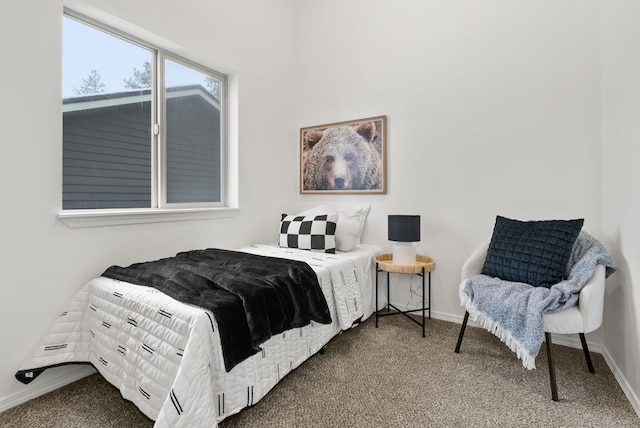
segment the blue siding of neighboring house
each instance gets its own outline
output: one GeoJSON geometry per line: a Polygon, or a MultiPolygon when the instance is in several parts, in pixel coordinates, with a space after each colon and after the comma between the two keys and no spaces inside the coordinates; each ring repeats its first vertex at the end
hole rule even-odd
{"type": "Polygon", "coordinates": [[[67,112],[63,115],[63,209],[138,208],[151,207],[151,120],[150,101],[141,103],[67,112]]]}
{"type": "MultiPolygon", "coordinates": [[[[151,157],[151,106],[149,100],[139,102],[64,112],[63,118],[63,209],[145,208],[151,206],[152,178],[151,157]]],[[[171,203],[190,202],[220,202],[221,174],[220,167],[220,110],[200,95],[192,94],[185,96],[175,96],[167,99],[167,201],[171,203]]]]}
{"type": "Polygon", "coordinates": [[[220,162],[220,112],[201,96],[193,95],[186,97],[172,98],[168,101],[167,112],[167,202],[171,203],[208,202],[220,202],[220,181],[221,177],[220,162]]]}

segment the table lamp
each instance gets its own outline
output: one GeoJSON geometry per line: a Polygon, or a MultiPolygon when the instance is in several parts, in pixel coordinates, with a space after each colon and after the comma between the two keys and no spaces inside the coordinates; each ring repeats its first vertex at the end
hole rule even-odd
{"type": "Polygon", "coordinates": [[[388,215],[388,240],[394,241],[393,252],[393,264],[402,265],[416,265],[416,249],[413,242],[420,242],[420,215],[388,215]]]}

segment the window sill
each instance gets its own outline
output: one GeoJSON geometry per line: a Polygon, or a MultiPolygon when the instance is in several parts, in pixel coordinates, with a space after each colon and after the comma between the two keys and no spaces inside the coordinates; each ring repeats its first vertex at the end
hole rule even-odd
{"type": "Polygon", "coordinates": [[[193,220],[224,218],[235,217],[239,212],[239,208],[193,208],[191,209],[140,209],[95,211],[81,210],[65,211],[58,214],[57,218],[71,228],[105,226],[148,223],[193,220]]]}

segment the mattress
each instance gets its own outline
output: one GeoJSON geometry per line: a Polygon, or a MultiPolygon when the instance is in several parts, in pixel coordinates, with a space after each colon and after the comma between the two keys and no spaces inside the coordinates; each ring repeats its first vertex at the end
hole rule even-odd
{"type": "Polygon", "coordinates": [[[229,372],[225,371],[216,321],[212,313],[202,308],[181,303],[154,289],[101,277],[93,279],[77,293],[37,348],[22,365],[15,377],[27,384],[48,367],[78,363],[91,363],[105,379],[118,388],[124,398],[131,401],[147,416],[156,421],[155,427],[183,427],[216,426],[218,422],[259,401],[285,376],[321,349],[339,332],[352,327],[373,314],[375,274],[374,256],[380,252],[378,247],[364,245],[347,253],[327,254],[263,245],[254,245],[238,250],[255,254],[306,261],[316,273],[330,311],[332,324],[311,323],[304,327],[292,329],[272,337],[261,346],[261,351],[237,365],[229,372]]]}

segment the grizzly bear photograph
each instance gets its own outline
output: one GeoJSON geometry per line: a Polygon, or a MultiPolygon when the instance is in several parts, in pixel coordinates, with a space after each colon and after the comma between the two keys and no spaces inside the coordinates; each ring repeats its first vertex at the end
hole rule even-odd
{"type": "Polygon", "coordinates": [[[301,129],[301,193],[330,193],[339,192],[362,193],[385,193],[385,164],[386,116],[376,117],[305,128],[301,129]]]}

